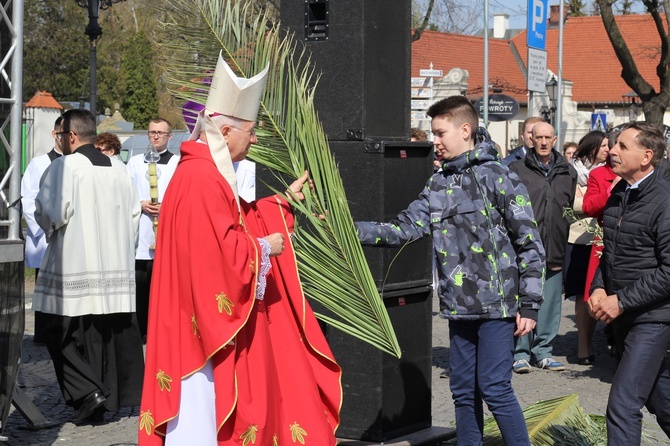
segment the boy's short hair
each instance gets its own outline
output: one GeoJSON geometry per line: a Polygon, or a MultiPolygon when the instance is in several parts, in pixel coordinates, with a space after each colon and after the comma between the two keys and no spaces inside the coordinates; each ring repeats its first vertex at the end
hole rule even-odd
{"type": "Polygon", "coordinates": [[[460,124],[469,123],[471,130],[471,138],[475,134],[479,126],[479,117],[472,103],[465,96],[452,96],[436,102],[429,107],[427,114],[431,119],[440,116],[444,116],[460,124]]]}

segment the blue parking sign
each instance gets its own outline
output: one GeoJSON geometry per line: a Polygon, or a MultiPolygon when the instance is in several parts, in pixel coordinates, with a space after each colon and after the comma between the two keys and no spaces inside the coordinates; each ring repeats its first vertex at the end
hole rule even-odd
{"type": "Polygon", "coordinates": [[[542,50],[546,50],[546,36],[547,22],[548,0],[528,0],[527,29],[527,46],[533,48],[542,50]]]}

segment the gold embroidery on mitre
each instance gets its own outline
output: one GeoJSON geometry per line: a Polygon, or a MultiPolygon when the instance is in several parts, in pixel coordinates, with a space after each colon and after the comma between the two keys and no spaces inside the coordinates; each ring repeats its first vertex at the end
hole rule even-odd
{"type": "Polygon", "coordinates": [[[169,392],[171,391],[171,386],[172,378],[168,375],[161,369],[160,368],[158,372],[156,375],[156,380],[157,378],[159,388],[161,391],[166,390],[169,392]]]}
{"type": "Polygon", "coordinates": [[[154,425],[154,419],[152,415],[151,411],[148,410],[140,413],[139,424],[139,431],[146,430],[147,435],[151,435],[154,425]]]}
{"type": "Polygon", "coordinates": [[[258,426],[254,424],[251,424],[245,432],[239,437],[242,441],[242,446],[246,446],[250,444],[255,444],[256,439],[256,435],[258,431],[258,426]]]}
{"type": "Polygon", "coordinates": [[[196,337],[198,334],[198,327],[195,314],[193,314],[191,318],[191,320],[193,331],[193,333],[196,337]]]}
{"type": "Polygon", "coordinates": [[[226,293],[222,292],[218,294],[217,293],[216,297],[218,308],[219,313],[226,312],[229,316],[232,315],[232,307],[234,307],[234,303],[229,299],[227,298],[226,293]]]}
{"type": "Polygon", "coordinates": [[[298,442],[303,445],[305,444],[305,440],[304,437],[307,436],[307,432],[302,428],[301,428],[297,422],[294,422],[289,428],[291,432],[292,441],[295,443],[298,442]]]}
{"type": "Polygon", "coordinates": [[[276,434],[273,437],[273,439],[272,446],[279,446],[279,442],[278,437],[276,434]]]}

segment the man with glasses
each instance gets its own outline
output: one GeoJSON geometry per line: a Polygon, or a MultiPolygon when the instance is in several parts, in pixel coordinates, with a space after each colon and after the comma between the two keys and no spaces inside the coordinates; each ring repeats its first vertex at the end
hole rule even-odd
{"type": "MultiPolygon", "coordinates": [[[[259,144],[254,130],[269,67],[252,78],[238,78],[220,55],[204,109],[199,114],[191,138],[180,146],[182,159],[165,196],[157,244],[146,355],[146,369],[140,413],[139,445],[231,444],[284,445],[300,443],[323,446],[334,446],[341,402],[341,374],[318,323],[302,292],[290,235],[295,224],[290,204],[280,194],[247,203],[239,194],[233,162],[243,160],[252,144],[259,144]]],[[[289,186],[290,196],[303,200],[302,188],[308,180],[307,172],[289,186]]]]}
{"type": "Polygon", "coordinates": [[[33,309],[44,313],[45,324],[44,331],[46,345],[52,359],[58,382],[66,402],[77,410],[71,422],[79,423],[96,418],[101,421],[105,409],[114,412],[120,407],[136,406],[139,402],[144,365],[141,339],[135,315],[134,257],[140,210],[137,194],[125,169],[95,148],[96,119],[89,111],[73,109],[63,115],[60,134],[64,156],[53,161],[43,176],[35,202],[35,219],[46,234],[48,245],[35,286],[33,309]]]}
{"type": "Polygon", "coordinates": [[[172,137],[172,126],[168,120],[161,118],[154,118],[149,124],[148,131],[149,143],[156,151],[160,158],[157,162],[158,194],[159,203],[153,205],[150,196],[150,188],[148,168],[149,164],[144,153],[133,156],[127,163],[127,169],[138,193],[142,211],[140,222],[139,243],[136,255],[135,269],[136,273],[136,291],[137,315],[141,333],[144,339],[146,336],[150,287],[153,265],[155,238],[153,226],[153,219],[159,215],[162,199],[179,161],[180,157],[167,150],[168,143],[172,137]]]}
{"type": "MultiPolygon", "coordinates": [[[[62,155],[60,125],[62,119],[59,115],[55,122],[54,129],[51,133],[55,144],[51,151],[33,159],[28,165],[21,181],[21,194],[22,212],[27,225],[27,231],[25,243],[25,267],[35,268],[36,279],[39,274],[39,269],[47,247],[46,235],[37,223],[34,216],[35,206],[35,199],[39,190],[39,183],[44,173],[51,163],[62,155]]],[[[44,338],[42,333],[43,321],[43,314],[35,311],[34,342],[43,344],[44,338]]]]}

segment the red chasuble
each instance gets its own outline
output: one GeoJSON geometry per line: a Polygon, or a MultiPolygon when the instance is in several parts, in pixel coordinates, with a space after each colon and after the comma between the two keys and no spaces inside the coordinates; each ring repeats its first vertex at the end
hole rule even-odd
{"type": "Polygon", "coordinates": [[[297,444],[320,446],[334,445],[342,398],[341,371],[305,298],[298,277],[295,258],[289,236],[293,226],[293,218],[288,203],[276,195],[250,204],[242,202],[240,213],[231,188],[218,171],[205,144],[186,141],[181,147],[182,157],[162,202],[151,290],[145,374],[139,425],[139,445],[162,445],[168,421],[179,415],[181,381],[201,369],[209,359],[213,367],[219,445],[244,445],[281,446],[297,444]],[[284,252],[271,260],[264,300],[256,300],[257,278],[261,265],[261,248],[257,238],[281,231],[286,238],[284,252]]]}

